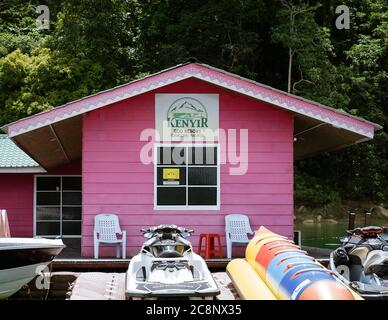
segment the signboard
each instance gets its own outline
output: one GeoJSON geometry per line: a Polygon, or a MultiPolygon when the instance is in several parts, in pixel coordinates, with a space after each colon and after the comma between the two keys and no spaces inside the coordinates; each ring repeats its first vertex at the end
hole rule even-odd
{"type": "Polygon", "coordinates": [[[180,176],[180,169],[178,168],[163,168],[163,184],[179,184],[180,176]]]}
{"type": "Polygon", "coordinates": [[[216,135],[219,128],[219,94],[155,94],[155,126],[161,140],[166,141],[174,141],[200,138],[203,141],[213,141],[218,138],[216,135]]]}
{"type": "Polygon", "coordinates": [[[180,175],[179,168],[163,168],[163,179],[166,180],[178,180],[180,179],[180,175]]]}

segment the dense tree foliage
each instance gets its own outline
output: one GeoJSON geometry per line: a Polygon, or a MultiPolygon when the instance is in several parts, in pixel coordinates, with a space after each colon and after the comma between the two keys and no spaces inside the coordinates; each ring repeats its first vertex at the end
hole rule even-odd
{"type": "MultiPolygon", "coordinates": [[[[194,56],[200,61],[250,78],[371,120],[388,127],[388,0],[193,0],[67,0],[59,1],[5,0],[0,3],[0,125],[131,80],[137,77],[184,62],[189,57],[194,56]],[[35,23],[37,17],[36,8],[41,3],[50,8],[50,30],[37,30],[35,23]],[[348,5],[351,16],[350,29],[337,29],[335,23],[338,15],[335,11],[338,5],[348,5]]],[[[359,144],[338,152],[300,161],[296,165],[296,201],[312,206],[318,206],[343,199],[365,199],[383,202],[388,202],[388,136],[383,129],[372,142],[359,144]]]]}

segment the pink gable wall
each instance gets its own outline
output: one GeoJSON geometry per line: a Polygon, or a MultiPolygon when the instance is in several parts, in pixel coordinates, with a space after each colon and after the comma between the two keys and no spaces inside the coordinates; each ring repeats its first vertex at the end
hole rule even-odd
{"type": "MultiPolygon", "coordinates": [[[[82,254],[86,256],[93,256],[93,233],[94,215],[101,213],[115,213],[119,215],[121,225],[127,232],[127,255],[137,254],[143,241],[139,231],[142,227],[166,223],[172,223],[193,228],[195,233],[191,240],[196,247],[200,232],[210,232],[219,233],[223,236],[222,241],[225,246],[224,229],[224,215],[232,213],[243,213],[249,216],[253,229],[265,224],[274,231],[291,237],[293,226],[293,128],[292,117],[285,111],[195,79],[188,79],[152,92],[85,114],[83,128],[83,223],[82,254]],[[145,128],[155,128],[154,93],[218,93],[220,97],[220,129],[249,129],[249,168],[247,174],[240,176],[232,176],[228,174],[228,164],[221,165],[221,207],[219,211],[157,211],[153,210],[154,188],[153,165],[143,165],[139,158],[140,151],[145,142],[139,142],[140,132],[145,128]]],[[[114,255],[113,248],[101,247],[101,255],[114,255]]]]}
{"type": "MultiPolygon", "coordinates": [[[[34,178],[35,174],[29,173],[10,173],[8,174],[0,173],[0,209],[6,209],[9,221],[11,234],[12,237],[33,237],[33,220],[34,178]]],[[[47,174],[57,175],[76,174],[81,174],[81,162],[81,161],[50,170],[47,174]]]]}

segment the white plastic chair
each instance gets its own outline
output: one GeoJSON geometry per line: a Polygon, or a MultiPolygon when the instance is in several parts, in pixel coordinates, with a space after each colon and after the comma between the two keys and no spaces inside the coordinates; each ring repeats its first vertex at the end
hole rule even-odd
{"type": "Polygon", "coordinates": [[[227,258],[230,259],[232,258],[232,243],[248,243],[250,240],[247,235],[248,234],[254,235],[249,222],[249,218],[245,215],[239,214],[231,214],[225,216],[225,230],[226,234],[227,252],[227,258]]]}
{"type": "Polygon", "coordinates": [[[118,216],[113,214],[100,214],[95,216],[94,235],[94,256],[97,260],[99,256],[99,243],[108,244],[116,244],[116,257],[119,258],[120,256],[120,244],[122,247],[122,258],[125,259],[126,257],[126,231],[120,228],[118,216]],[[118,238],[118,235],[121,235],[121,239],[118,238]]]}

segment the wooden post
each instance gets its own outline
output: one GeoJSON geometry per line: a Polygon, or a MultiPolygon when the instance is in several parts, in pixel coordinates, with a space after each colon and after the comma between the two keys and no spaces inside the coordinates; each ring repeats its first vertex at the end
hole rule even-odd
{"type": "Polygon", "coordinates": [[[349,212],[348,221],[348,230],[351,230],[355,228],[355,222],[356,214],[351,212],[350,214],[349,212]]]}
{"type": "Polygon", "coordinates": [[[364,221],[364,226],[370,226],[371,224],[371,213],[369,212],[365,212],[364,221]]]}

